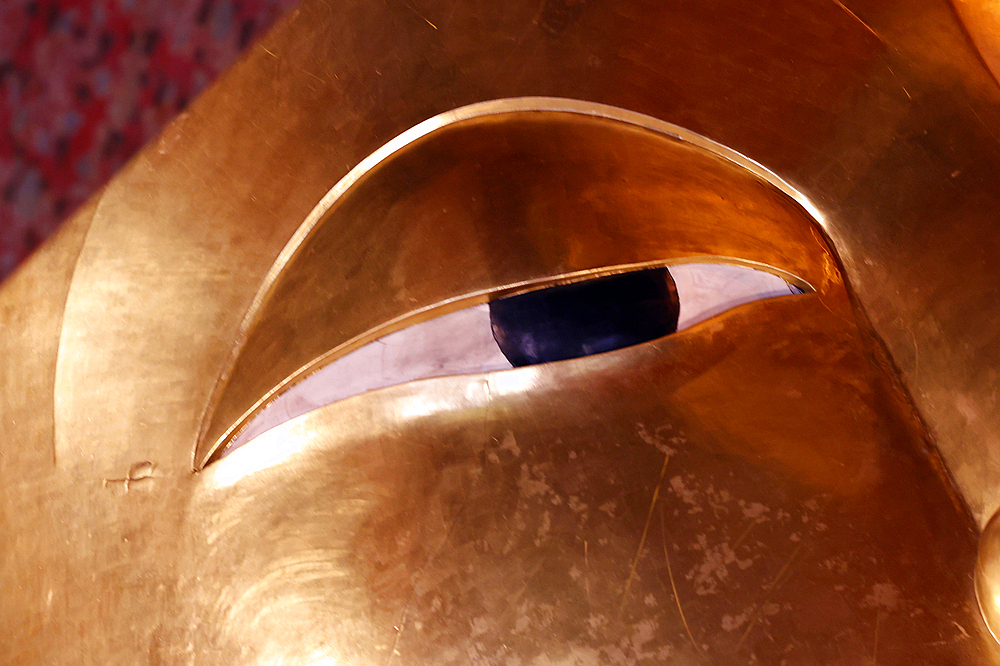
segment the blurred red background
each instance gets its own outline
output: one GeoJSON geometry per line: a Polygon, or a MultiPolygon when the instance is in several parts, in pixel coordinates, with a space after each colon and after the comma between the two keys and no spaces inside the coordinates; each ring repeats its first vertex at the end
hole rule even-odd
{"type": "Polygon", "coordinates": [[[295,4],[293,0],[0,0],[0,183],[0,280],[9,275],[75,208],[101,187],[136,150],[155,135],[273,22],[295,4]]]}

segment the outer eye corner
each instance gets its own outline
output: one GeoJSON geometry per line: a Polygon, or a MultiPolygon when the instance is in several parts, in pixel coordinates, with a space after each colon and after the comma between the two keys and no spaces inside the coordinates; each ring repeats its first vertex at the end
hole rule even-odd
{"type": "Polygon", "coordinates": [[[731,309],[755,301],[783,296],[800,295],[814,291],[808,283],[790,274],[760,269],[736,263],[686,263],[672,266],[671,271],[680,296],[681,308],[678,330],[685,330],[731,309]]]}

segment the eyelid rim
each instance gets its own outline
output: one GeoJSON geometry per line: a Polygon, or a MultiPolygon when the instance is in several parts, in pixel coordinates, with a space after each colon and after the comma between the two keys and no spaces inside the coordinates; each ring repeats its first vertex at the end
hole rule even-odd
{"type": "Polygon", "coordinates": [[[654,268],[671,267],[689,264],[716,264],[742,267],[770,273],[801,289],[805,294],[817,291],[809,282],[787,271],[755,261],[719,255],[706,255],[681,259],[632,263],[574,272],[511,284],[454,298],[405,314],[329,350],[287,377],[261,398],[237,421],[221,440],[217,448],[210,453],[201,467],[205,467],[221,458],[235,439],[245,430],[262,411],[293,386],[335,361],[366,345],[391,334],[437,317],[502,298],[528,293],[558,286],[579,283],[610,276],[654,268]]]}
{"type": "MultiPolygon", "coordinates": [[[[274,431],[286,432],[297,429],[291,423],[300,419],[315,418],[310,415],[343,403],[352,402],[357,405],[365,405],[366,396],[375,395],[384,396],[401,392],[413,392],[413,385],[433,386],[424,382],[466,383],[470,385],[480,381],[492,387],[493,394],[498,393],[498,388],[505,385],[520,387],[524,385],[526,377],[535,377],[540,373],[552,372],[544,370],[548,366],[579,362],[583,360],[593,363],[593,357],[606,355],[598,354],[541,364],[480,372],[421,377],[351,395],[322,405],[273,426],[230,450],[235,435],[206,463],[205,470],[212,469],[237,450],[252,446],[253,467],[258,470],[268,467],[276,461],[286,459],[294,453],[284,446],[272,447],[273,441],[257,442],[258,438],[273,438],[274,431]]],[[[688,327],[670,334],[666,338],[698,336],[697,328],[707,325],[712,321],[748,306],[784,297],[769,296],[752,301],[736,304],[688,327]]],[[[642,347],[658,347],[663,344],[664,337],[614,350],[608,353],[624,352],[633,357],[646,355],[650,352],[636,349],[642,347]]],[[[816,295],[815,290],[809,289],[800,294],[789,293],[788,296],[805,296],[816,295]]],[[[709,263],[704,262],[673,262],[666,267],[677,266],[683,263],[709,263]]],[[[296,434],[295,441],[301,444],[308,439],[296,434]]],[[[716,262],[725,265],[743,265],[744,263],[716,262]]],[[[230,471],[225,473],[228,478],[240,476],[230,471]]],[[[384,398],[375,396],[376,404],[383,403],[384,398]]],[[[753,319],[757,319],[760,314],[748,314],[753,319]]],[[[542,285],[536,289],[544,289],[552,285],[542,285]]],[[[596,363],[608,363],[607,359],[596,363]]],[[[566,372],[565,368],[556,373],[566,372]]]]}
{"type": "MultiPolygon", "coordinates": [[[[267,309],[284,274],[311,237],[324,227],[322,223],[340,201],[379,167],[409,147],[441,130],[457,126],[464,121],[495,118],[508,114],[540,112],[590,118],[650,132],[700,150],[700,155],[718,158],[736,167],[734,173],[742,172],[756,178],[796,204],[812,224],[815,241],[832,255],[831,245],[825,238],[825,221],[820,211],[807,197],[777,175],[753,160],[708,138],[672,124],[646,115],[596,103],[549,97],[526,97],[494,100],[458,108],[434,117],[404,132],[368,156],[330,190],[313,210],[277,257],[243,318],[226,368],[218,378],[203,412],[197,441],[192,452],[192,465],[195,470],[202,468],[249,418],[289,385],[289,378],[300,379],[305,369],[310,371],[316,367],[317,359],[289,374],[269,390],[238,418],[234,418],[233,404],[226,406],[226,396],[237,372],[239,361],[262,313],[267,309]]],[[[325,361],[333,354],[343,354],[375,338],[431,316],[484,301],[488,291],[471,294],[409,312],[344,342],[318,357],[325,361]]],[[[822,280],[840,282],[838,262],[835,258],[820,270],[822,280]]],[[[235,400],[245,402],[262,387],[239,389],[244,396],[235,400]]],[[[674,256],[669,261],[707,261],[706,257],[674,256]]],[[[584,271],[585,275],[611,274],[615,271],[602,268],[584,271]]],[[[628,266],[665,265],[663,260],[628,266]]],[[[545,278],[547,284],[557,284],[564,274],[553,279],[545,278]]],[[[805,282],[793,275],[790,283],[805,282]]],[[[517,293],[516,286],[507,285],[511,293],[517,293]]]]}

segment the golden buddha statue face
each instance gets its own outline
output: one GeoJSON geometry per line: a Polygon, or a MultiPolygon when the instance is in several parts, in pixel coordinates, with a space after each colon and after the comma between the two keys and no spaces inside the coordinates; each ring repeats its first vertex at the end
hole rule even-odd
{"type": "MultiPolygon", "coordinates": [[[[220,93],[201,102],[203,129],[167,134],[0,294],[4,353],[26,355],[5,379],[3,472],[4,580],[10,661],[63,663],[82,651],[96,661],[213,664],[992,664],[1000,657],[974,596],[978,524],[955,487],[882,339],[849,284],[822,204],[759,162],[681,126],[615,106],[550,97],[514,97],[454,108],[414,126],[358,160],[310,213],[287,223],[324,181],[322,158],[273,160],[271,141],[311,139],[325,108],[313,97],[263,139],[242,132],[225,137],[238,155],[261,153],[260,163],[207,152],[198,164],[171,162],[173,154],[196,155],[235,98],[220,93]],[[61,273],[58,289],[45,293],[42,277],[61,273]],[[178,190],[177,183],[200,181],[204,189],[178,190]]],[[[255,91],[264,59],[227,85],[255,91]]],[[[557,12],[541,21],[551,31],[571,19],[557,12]]]]}
{"type": "MultiPolygon", "coordinates": [[[[793,190],[778,179],[691,133],[619,110],[561,100],[504,100],[459,111],[351,174],[349,186],[321,209],[271,273],[206,417],[187,513],[182,571],[199,573],[178,587],[177,603],[223,653],[261,664],[300,659],[322,663],[718,663],[749,657],[765,663],[856,663],[871,653],[877,625],[884,660],[974,653],[988,644],[969,589],[975,541],[971,523],[928,454],[928,439],[868,325],[855,309],[827,241],[793,190]],[[368,348],[384,358],[392,338],[441,321],[440,356],[473,333],[459,327],[448,337],[448,318],[484,301],[496,306],[529,296],[652,273],[657,265],[677,273],[711,261],[798,285],[783,296],[748,302],[667,335],[592,355],[578,352],[506,369],[425,378],[312,403],[256,437],[239,439],[238,431],[266,405],[368,348]],[[939,630],[978,632],[976,640],[928,647],[922,637],[939,630]],[[942,559],[926,557],[930,542],[944,545],[942,559]]],[[[573,319],[562,340],[585,326],[577,309],[600,298],[591,292],[561,317],[573,319]]],[[[640,278],[606,301],[629,304],[640,278]]],[[[335,372],[333,386],[374,370],[335,372]]],[[[671,286],[683,312],[689,292],[671,286]]]]}

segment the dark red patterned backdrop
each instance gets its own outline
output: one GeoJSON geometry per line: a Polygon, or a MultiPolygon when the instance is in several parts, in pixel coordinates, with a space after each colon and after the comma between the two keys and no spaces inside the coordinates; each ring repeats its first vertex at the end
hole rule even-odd
{"type": "Polygon", "coordinates": [[[60,222],[104,183],[145,142],[154,136],[278,17],[295,4],[293,0],[0,0],[0,125],[4,128],[0,143],[0,280],[7,276],[60,222]]]}

